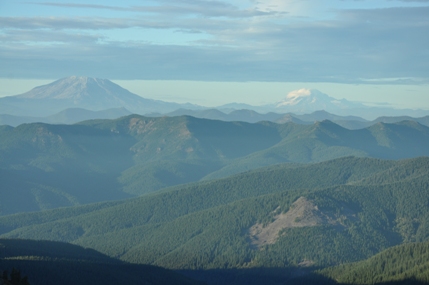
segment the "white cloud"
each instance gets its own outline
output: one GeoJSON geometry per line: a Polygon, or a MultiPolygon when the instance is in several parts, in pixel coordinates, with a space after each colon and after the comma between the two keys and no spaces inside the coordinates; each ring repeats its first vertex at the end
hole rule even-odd
{"type": "Polygon", "coordinates": [[[381,78],[422,78],[424,82],[429,77],[428,54],[429,39],[426,35],[429,28],[429,7],[409,8],[335,10],[335,18],[305,20],[289,17],[297,13],[309,13],[321,8],[312,1],[296,1],[232,2],[192,0],[161,0],[145,6],[118,4],[128,6],[112,6],[106,5],[39,3],[42,5],[60,9],[75,9],[121,11],[120,15],[102,16],[2,16],[0,20],[0,61],[8,64],[9,70],[0,71],[1,77],[11,73],[22,76],[55,76],[59,73],[78,74],[80,69],[107,78],[181,79],[243,81],[250,80],[273,81],[305,81],[362,82],[361,78],[377,81],[381,78]]]}
{"type": "Polygon", "coordinates": [[[285,0],[264,0],[262,1],[255,1],[255,5],[254,7],[262,11],[273,12],[273,11],[280,12],[285,12],[293,16],[305,16],[312,12],[315,9],[323,5],[323,1],[307,1],[285,0]]]}

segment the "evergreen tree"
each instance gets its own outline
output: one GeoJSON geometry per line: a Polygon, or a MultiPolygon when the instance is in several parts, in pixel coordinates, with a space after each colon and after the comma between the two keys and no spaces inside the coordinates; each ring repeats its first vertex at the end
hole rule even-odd
{"type": "Polygon", "coordinates": [[[20,284],[21,280],[21,275],[20,271],[14,268],[13,267],[10,277],[10,282],[15,285],[16,283],[16,285],[20,284]]]}

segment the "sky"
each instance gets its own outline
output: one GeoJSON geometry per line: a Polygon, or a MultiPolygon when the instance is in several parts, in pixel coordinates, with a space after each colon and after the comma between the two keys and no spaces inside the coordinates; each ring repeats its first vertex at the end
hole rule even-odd
{"type": "Polygon", "coordinates": [[[375,104],[390,104],[395,107],[429,109],[429,0],[228,0],[212,0],[94,1],[89,0],[49,1],[32,1],[0,0],[0,96],[16,95],[37,86],[64,77],[75,75],[110,79],[133,92],[144,97],[168,101],[187,102],[210,106],[233,102],[239,102],[257,105],[280,101],[292,90],[303,88],[315,88],[333,97],[375,104]]]}

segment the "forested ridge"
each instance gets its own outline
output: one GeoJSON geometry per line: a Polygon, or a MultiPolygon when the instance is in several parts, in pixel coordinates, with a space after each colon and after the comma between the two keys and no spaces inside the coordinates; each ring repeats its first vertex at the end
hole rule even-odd
{"type": "MultiPolygon", "coordinates": [[[[232,274],[241,280],[235,284],[247,284],[235,275],[246,269],[253,270],[284,268],[290,270],[287,281],[300,271],[309,278],[326,278],[312,272],[313,268],[324,268],[366,259],[394,246],[410,242],[425,242],[429,233],[429,180],[429,158],[424,157],[398,161],[367,158],[346,157],[329,161],[305,165],[276,165],[221,179],[177,186],[158,192],[127,200],[32,213],[17,214],[0,218],[1,237],[43,239],[71,242],[77,245],[94,249],[108,256],[127,262],[156,265],[181,271],[210,283],[210,272],[232,274]],[[257,224],[262,229],[281,224],[270,237],[272,242],[258,241],[257,224]]],[[[282,284],[272,281],[280,276],[270,273],[266,284],[282,284]]],[[[333,282],[329,277],[323,282],[333,282]]]]}
{"type": "Polygon", "coordinates": [[[271,165],[321,162],[347,156],[368,157],[384,159],[401,159],[429,155],[429,128],[416,122],[406,121],[392,124],[378,123],[365,129],[349,130],[326,120],[309,125],[301,125],[293,123],[277,124],[269,122],[250,123],[238,122],[226,122],[194,118],[187,116],[154,118],[134,115],[112,120],[91,120],[72,125],[54,125],[38,123],[24,124],[16,127],[0,126],[0,178],[2,182],[0,208],[0,215],[44,210],[67,206],[76,206],[106,201],[116,201],[158,191],[167,187],[205,180],[217,179],[271,165]]]}
{"type": "Polygon", "coordinates": [[[369,284],[393,282],[399,282],[403,280],[409,280],[409,283],[429,283],[429,244],[427,241],[419,243],[410,243],[393,247],[386,250],[366,260],[354,263],[346,264],[335,267],[325,269],[320,271],[321,274],[325,275],[345,284],[369,284]]]}
{"type": "Polygon", "coordinates": [[[198,285],[204,284],[163,268],[152,266],[131,264],[114,259],[95,251],[95,250],[61,242],[27,240],[17,239],[0,239],[0,270],[3,274],[3,280],[11,282],[4,284],[21,285],[28,285],[85,284],[142,284],[153,285],[157,284],[198,285]]]}
{"type": "Polygon", "coordinates": [[[371,259],[395,246],[425,243],[429,236],[429,157],[429,128],[415,122],[405,121],[392,124],[378,123],[364,129],[348,130],[328,120],[307,125],[261,122],[256,124],[198,119],[189,116],[152,118],[134,115],[114,120],[90,120],[73,125],[25,124],[14,127],[0,126],[0,178],[2,182],[0,206],[0,233],[3,243],[1,264],[9,271],[15,268],[28,275],[31,284],[41,282],[32,272],[51,267],[68,276],[66,268],[87,272],[98,272],[98,281],[88,277],[88,284],[112,282],[129,271],[130,285],[143,277],[137,272],[145,266],[157,266],[178,271],[211,284],[299,284],[316,280],[320,283],[399,281],[417,277],[425,283],[425,266],[420,273],[401,267],[406,274],[389,273],[391,280],[374,271],[371,277],[356,269],[372,263],[371,259]],[[20,241],[33,246],[17,247],[20,241]]]}

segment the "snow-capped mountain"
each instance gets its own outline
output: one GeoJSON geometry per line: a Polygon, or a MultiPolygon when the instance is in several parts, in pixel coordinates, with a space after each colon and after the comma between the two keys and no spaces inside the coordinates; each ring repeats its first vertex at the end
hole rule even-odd
{"type": "Polygon", "coordinates": [[[275,109],[279,112],[296,112],[298,113],[315,111],[320,110],[324,110],[330,112],[334,112],[340,110],[361,108],[365,107],[363,104],[351,102],[347,100],[343,99],[339,100],[331,97],[317,90],[313,89],[307,89],[303,88],[303,89],[296,90],[289,92],[285,99],[279,102],[275,105],[275,109]]]}

